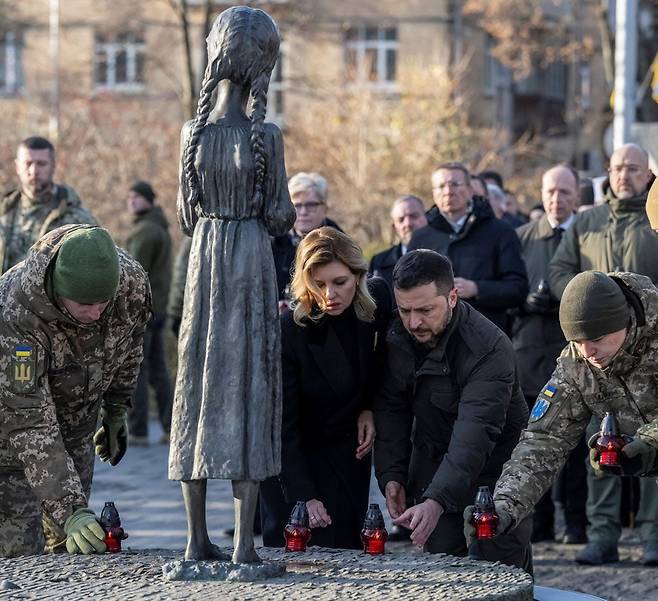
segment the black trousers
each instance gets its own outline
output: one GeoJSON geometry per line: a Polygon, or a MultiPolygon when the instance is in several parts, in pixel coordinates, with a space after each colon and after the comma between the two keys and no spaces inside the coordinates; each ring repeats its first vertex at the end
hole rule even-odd
{"type": "Polygon", "coordinates": [[[156,315],[147,326],[144,337],[144,356],[132,402],[132,408],[129,418],[130,435],[144,437],[148,435],[148,389],[149,383],[153,388],[155,393],[159,417],[163,429],[166,433],[170,432],[173,395],[173,390],[166,362],[163,327],[165,322],[165,315],[156,315]]]}
{"type": "Polygon", "coordinates": [[[532,526],[532,520],[530,516],[521,521],[517,528],[507,534],[499,536],[487,541],[476,541],[467,549],[464,534],[464,521],[462,513],[444,513],[440,518],[437,526],[430,536],[425,546],[425,550],[431,553],[443,553],[462,557],[468,555],[473,559],[484,560],[492,562],[498,561],[505,564],[518,567],[533,575],[532,552],[530,541],[532,526]]]}
{"type": "MultiPolygon", "coordinates": [[[[536,505],[534,511],[534,530],[552,531],[554,526],[554,498],[562,503],[565,515],[566,528],[585,529],[587,526],[586,506],[587,498],[587,474],[586,465],[588,452],[584,434],[569,455],[553,486],[544,495],[536,505]]],[[[532,397],[525,397],[530,405],[532,397]]],[[[534,404],[534,397],[531,403],[534,404]]]]}

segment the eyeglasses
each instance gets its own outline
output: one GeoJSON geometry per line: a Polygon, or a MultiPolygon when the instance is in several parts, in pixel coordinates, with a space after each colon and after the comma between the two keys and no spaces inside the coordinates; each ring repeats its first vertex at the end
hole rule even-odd
{"type": "Polygon", "coordinates": [[[453,181],[448,181],[433,185],[433,189],[443,190],[444,189],[453,188],[457,189],[467,185],[465,182],[453,181]]]}
{"type": "Polygon", "coordinates": [[[314,201],[309,202],[293,203],[294,208],[298,212],[302,210],[302,209],[306,209],[307,211],[312,212],[316,211],[316,210],[325,203],[314,201]]]}
{"type": "Polygon", "coordinates": [[[611,174],[617,175],[621,174],[625,170],[627,170],[629,174],[633,175],[637,175],[641,172],[641,168],[636,165],[619,165],[609,169],[608,172],[611,174]]]}

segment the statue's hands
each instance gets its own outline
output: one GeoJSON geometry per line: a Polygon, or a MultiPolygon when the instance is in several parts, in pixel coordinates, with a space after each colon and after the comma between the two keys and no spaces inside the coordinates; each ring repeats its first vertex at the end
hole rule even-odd
{"type": "Polygon", "coordinates": [[[306,502],[306,505],[309,516],[310,527],[313,528],[320,527],[324,528],[332,523],[331,518],[322,502],[317,499],[312,499],[306,502]]]}
{"type": "Polygon", "coordinates": [[[356,458],[361,459],[370,452],[374,443],[375,435],[375,429],[373,412],[369,410],[363,410],[360,414],[357,421],[358,445],[356,452],[356,458]]]}

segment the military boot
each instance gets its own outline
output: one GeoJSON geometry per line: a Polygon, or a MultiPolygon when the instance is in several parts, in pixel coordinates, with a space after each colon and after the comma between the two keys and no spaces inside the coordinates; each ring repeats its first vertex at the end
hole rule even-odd
{"type": "Polygon", "coordinates": [[[658,566],[658,541],[650,541],[645,544],[644,552],[641,559],[641,563],[646,566],[658,566]]]}
{"type": "Polygon", "coordinates": [[[619,562],[619,557],[616,543],[608,543],[601,541],[591,541],[576,555],[575,561],[579,564],[588,565],[600,565],[606,563],[619,562]]]}

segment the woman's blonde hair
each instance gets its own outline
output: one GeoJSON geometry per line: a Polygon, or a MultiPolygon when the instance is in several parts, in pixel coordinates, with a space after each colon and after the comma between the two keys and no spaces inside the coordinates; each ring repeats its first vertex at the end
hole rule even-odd
{"type": "Polygon", "coordinates": [[[343,263],[358,279],[356,291],[353,303],[357,318],[363,321],[373,321],[376,304],[367,288],[367,264],[359,246],[352,238],[332,227],[322,227],[312,231],[303,238],[296,251],[294,270],[291,286],[294,299],[293,306],[293,316],[296,323],[303,326],[308,320],[315,321],[319,320],[323,314],[318,308],[314,297],[321,297],[322,293],[313,280],[311,273],[312,269],[336,261],[343,263]]]}

